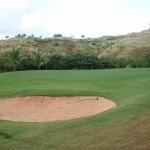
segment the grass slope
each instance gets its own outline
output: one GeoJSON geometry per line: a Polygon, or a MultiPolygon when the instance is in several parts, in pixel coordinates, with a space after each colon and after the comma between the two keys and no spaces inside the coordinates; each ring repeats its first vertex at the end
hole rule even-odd
{"type": "Polygon", "coordinates": [[[89,117],[65,121],[61,121],[41,123],[27,123],[15,122],[0,120],[0,149],[5,150],[36,150],[74,150],[78,149],[91,150],[130,150],[128,149],[137,150],[145,150],[150,148],[150,105],[149,96],[150,98],[150,77],[149,79],[150,69],[115,69],[113,70],[93,70],[89,71],[85,70],[61,71],[30,71],[0,74],[0,98],[9,97],[31,95],[53,95],[57,96],[66,95],[70,96],[77,95],[97,95],[106,97],[106,98],[114,100],[117,104],[117,108],[89,117]]]}
{"type": "MultiPolygon", "coordinates": [[[[150,54],[150,30],[146,30],[138,33],[134,33],[127,35],[122,38],[120,38],[117,40],[113,42],[113,45],[107,44],[108,46],[99,53],[102,55],[117,57],[134,58],[142,58],[148,54],[150,54]]],[[[109,42],[112,43],[112,41],[109,42]]]]}
{"type": "Polygon", "coordinates": [[[20,48],[23,52],[28,52],[32,51],[37,48],[42,50],[43,52],[47,52],[51,54],[60,54],[65,55],[79,53],[91,53],[96,55],[100,57],[101,56],[126,57],[124,58],[142,58],[146,56],[148,54],[150,54],[150,30],[145,30],[138,33],[134,33],[126,35],[121,36],[117,36],[113,38],[109,38],[112,36],[104,36],[100,38],[90,39],[68,39],[70,38],[54,39],[50,38],[48,39],[32,38],[34,39],[18,38],[14,38],[6,40],[1,40],[0,43],[0,54],[11,49],[12,49],[12,47],[16,48],[20,48]]]}

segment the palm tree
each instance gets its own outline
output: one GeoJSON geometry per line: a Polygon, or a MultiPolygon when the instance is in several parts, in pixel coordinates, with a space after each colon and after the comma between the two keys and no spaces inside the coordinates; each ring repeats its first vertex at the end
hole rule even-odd
{"type": "Polygon", "coordinates": [[[38,49],[33,51],[32,52],[30,57],[32,57],[30,59],[34,66],[36,66],[39,71],[41,67],[44,63],[45,65],[46,55],[43,54],[45,53],[42,53],[40,49],[38,49]]]}
{"type": "Polygon", "coordinates": [[[21,34],[18,34],[14,37],[19,38],[21,37],[21,34]]]}
{"type": "Polygon", "coordinates": [[[20,36],[23,38],[25,38],[27,35],[25,33],[20,36]]]}
{"type": "Polygon", "coordinates": [[[6,53],[6,58],[5,58],[9,65],[9,66],[13,67],[13,71],[16,71],[17,66],[19,66],[22,60],[22,55],[21,57],[20,49],[17,49],[13,48],[13,49],[7,52],[6,53]]]}
{"type": "Polygon", "coordinates": [[[10,66],[7,59],[6,58],[6,54],[1,52],[0,55],[0,72],[7,72],[5,71],[9,70],[10,66]]]}

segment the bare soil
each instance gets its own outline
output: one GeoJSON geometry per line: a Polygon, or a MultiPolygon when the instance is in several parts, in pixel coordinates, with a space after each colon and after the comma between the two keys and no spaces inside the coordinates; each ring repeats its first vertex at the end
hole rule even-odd
{"type": "Polygon", "coordinates": [[[18,97],[14,98],[0,99],[0,119],[3,120],[21,121],[24,122],[43,122],[59,120],[67,120],[75,118],[79,118],[93,115],[110,109],[115,107],[116,105],[113,101],[109,100],[106,99],[102,97],[90,96],[85,96],[65,97],[58,97],[38,96],[29,96],[25,97],[18,97]]]}

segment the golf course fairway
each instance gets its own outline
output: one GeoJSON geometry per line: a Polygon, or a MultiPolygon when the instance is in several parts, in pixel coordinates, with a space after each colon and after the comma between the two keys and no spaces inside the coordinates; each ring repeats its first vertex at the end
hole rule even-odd
{"type": "Polygon", "coordinates": [[[116,103],[116,107],[112,109],[86,117],[64,120],[41,122],[24,122],[4,120],[0,120],[0,150],[75,150],[146,150],[150,149],[150,74],[150,68],[136,69],[127,68],[125,69],[88,70],[68,70],[44,71],[23,71],[4,73],[0,73],[0,101],[5,101],[6,98],[10,98],[32,96],[70,97],[81,96],[90,96],[103,97],[116,103]]]}

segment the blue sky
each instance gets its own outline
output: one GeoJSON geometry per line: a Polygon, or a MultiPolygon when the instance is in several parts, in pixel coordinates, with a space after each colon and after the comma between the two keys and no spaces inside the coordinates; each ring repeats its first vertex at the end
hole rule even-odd
{"type": "Polygon", "coordinates": [[[83,34],[87,37],[99,37],[103,35],[115,35],[126,34],[132,32],[136,32],[147,29],[149,28],[150,16],[150,0],[0,0],[0,39],[7,35],[12,36],[19,34],[25,33],[29,35],[33,34],[37,36],[50,37],[56,33],[60,33],[64,36],[74,36],[79,38],[83,34]]]}

